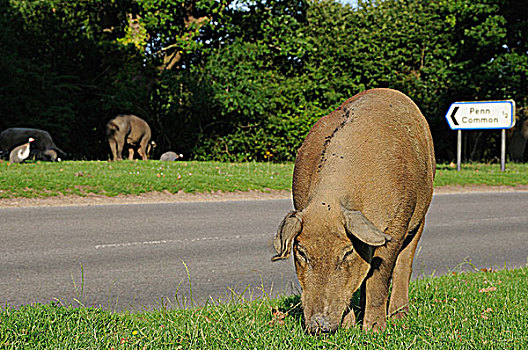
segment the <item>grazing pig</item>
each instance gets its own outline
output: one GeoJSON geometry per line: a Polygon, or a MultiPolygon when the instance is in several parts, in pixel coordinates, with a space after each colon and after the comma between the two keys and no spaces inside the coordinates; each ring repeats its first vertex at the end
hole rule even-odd
{"type": "Polygon", "coordinates": [[[408,310],[408,290],[414,254],[424,226],[425,215],[432,197],[435,162],[433,144],[428,124],[416,105],[403,93],[389,89],[372,89],[354,96],[314,125],[298,152],[293,179],[293,197],[295,210],[287,215],[281,223],[274,241],[274,246],[278,254],[272,260],[289,258],[293,246],[295,266],[302,290],[302,303],[306,329],[311,333],[333,332],[340,326],[348,327],[356,323],[351,306],[352,295],[362,285],[363,328],[378,330],[386,328],[387,308],[390,315],[401,316],[408,310]],[[392,295],[388,303],[388,295],[392,279],[392,295]]]}
{"type": "Polygon", "coordinates": [[[29,128],[10,128],[0,132],[0,152],[7,154],[16,146],[21,144],[27,141],[29,137],[34,138],[33,147],[31,151],[33,155],[30,157],[40,160],[47,160],[54,161],[59,159],[57,153],[64,155],[66,153],[56,146],[50,134],[45,130],[29,128]]]}
{"type": "Polygon", "coordinates": [[[151,150],[156,146],[155,142],[151,140],[151,130],[148,124],[142,119],[134,115],[119,115],[108,122],[106,126],[106,130],[108,141],[114,161],[118,160],[122,160],[122,153],[126,145],[129,152],[129,159],[133,159],[134,155],[134,150],[136,150],[143,160],[147,160],[151,150]]]}

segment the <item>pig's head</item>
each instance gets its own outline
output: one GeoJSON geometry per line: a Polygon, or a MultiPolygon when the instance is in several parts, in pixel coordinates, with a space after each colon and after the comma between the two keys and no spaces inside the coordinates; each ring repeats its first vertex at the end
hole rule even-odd
{"type": "Polygon", "coordinates": [[[335,331],[339,326],[348,327],[355,324],[355,315],[350,306],[353,293],[358,289],[369,272],[374,248],[385,244],[391,237],[378,230],[360,211],[350,210],[343,207],[338,212],[313,211],[308,208],[300,212],[290,212],[281,223],[274,241],[274,247],[278,254],[272,260],[285,259],[289,257],[293,246],[294,258],[297,274],[302,290],[302,300],[306,329],[313,334],[335,331]]]}

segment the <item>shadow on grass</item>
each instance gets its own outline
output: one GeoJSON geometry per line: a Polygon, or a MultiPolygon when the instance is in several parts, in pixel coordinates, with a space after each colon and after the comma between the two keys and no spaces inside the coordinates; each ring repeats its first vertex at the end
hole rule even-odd
{"type": "Polygon", "coordinates": [[[302,321],[304,324],[303,308],[302,310],[301,295],[294,295],[285,297],[280,300],[280,303],[277,310],[292,317],[297,321],[302,321]]]}
{"type": "MultiPolygon", "coordinates": [[[[297,322],[301,322],[304,326],[304,317],[301,299],[301,295],[292,295],[281,299],[276,311],[278,311],[293,318],[297,322]]],[[[354,313],[356,317],[356,324],[362,324],[363,318],[363,313],[361,309],[360,300],[360,292],[359,290],[354,293],[349,306],[354,313]]]]}

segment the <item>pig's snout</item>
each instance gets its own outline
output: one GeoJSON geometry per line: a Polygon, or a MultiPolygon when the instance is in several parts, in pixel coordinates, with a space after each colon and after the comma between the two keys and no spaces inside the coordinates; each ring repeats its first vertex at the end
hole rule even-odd
{"type": "Polygon", "coordinates": [[[330,322],[328,321],[327,317],[321,314],[315,314],[317,315],[313,315],[308,325],[308,331],[312,334],[328,333],[336,331],[337,327],[338,326],[332,326],[330,322]]]}

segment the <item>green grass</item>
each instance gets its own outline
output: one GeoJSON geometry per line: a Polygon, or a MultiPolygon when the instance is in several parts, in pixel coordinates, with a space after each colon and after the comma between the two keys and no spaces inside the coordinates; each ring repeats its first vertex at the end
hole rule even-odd
{"type": "Polygon", "coordinates": [[[528,185],[528,164],[516,163],[510,163],[506,164],[504,173],[500,171],[500,164],[467,163],[461,165],[461,171],[456,171],[456,166],[444,164],[438,164],[435,181],[435,187],[439,187],[449,185],[457,185],[462,186],[475,185],[498,186],[507,186],[528,185]]]}
{"type": "Polygon", "coordinates": [[[385,331],[377,334],[365,333],[358,327],[345,330],[341,329],[333,335],[309,336],[303,331],[299,295],[273,300],[263,298],[250,302],[232,302],[226,305],[213,305],[192,309],[169,310],[165,308],[143,313],[113,312],[92,308],[76,308],[52,304],[21,307],[17,309],[7,308],[0,312],[0,349],[37,349],[41,348],[66,349],[352,349],[523,349],[528,343],[528,307],[528,267],[522,269],[453,274],[435,278],[428,277],[412,282],[410,294],[411,301],[410,313],[406,319],[391,322],[385,331]]]}
{"type": "Polygon", "coordinates": [[[227,192],[257,190],[265,191],[287,189],[291,188],[292,174],[292,164],[254,163],[187,162],[137,161],[108,162],[102,161],[65,161],[58,163],[45,162],[17,164],[0,163],[0,198],[19,197],[39,197],[63,195],[76,195],[85,196],[91,193],[100,195],[113,196],[120,194],[139,194],[154,191],[176,193],[180,191],[194,193],[217,191],[227,192]]]}
{"type": "MultiPolygon", "coordinates": [[[[66,161],[58,163],[40,162],[16,164],[0,161],[0,198],[21,197],[41,197],[63,195],[74,195],[85,196],[91,194],[114,196],[121,194],[140,194],[154,191],[175,193],[180,191],[194,193],[223,191],[224,192],[258,190],[262,191],[277,190],[291,190],[293,164],[254,163],[186,162],[136,161],[109,162],[103,161],[66,161]]],[[[448,165],[438,164],[435,186],[457,185],[461,186],[476,185],[503,185],[507,186],[528,185],[528,164],[512,164],[506,165],[506,172],[501,172],[499,164],[464,164],[460,173],[448,165]]]]}

